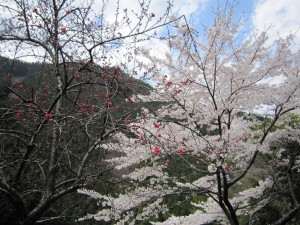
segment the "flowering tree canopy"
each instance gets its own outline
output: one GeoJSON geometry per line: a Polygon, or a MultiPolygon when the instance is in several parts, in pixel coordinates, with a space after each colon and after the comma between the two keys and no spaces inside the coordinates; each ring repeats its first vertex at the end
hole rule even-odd
{"type": "Polygon", "coordinates": [[[213,25],[205,31],[205,36],[190,27],[186,22],[177,21],[170,30],[175,29],[175,34],[167,41],[171,50],[163,57],[154,56],[149,49],[140,47],[138,52],[144,60],[145,70],[150,71],[156,87],[148,96],[136,96],[141,101],[160,102],[161,106],[155,112],[144,108],[134,123],[130,127],[132,136],[118,131],[114,136],[116,141],[101,146],[106,149],[114,149],[122,155],[118,158],[107,159],[107,161],[123,172],[123,178],[132,179],[132,185],[123,193],[118,196],[103,196],[94,191],[83,189],[79,191],[96,199],[102,204],[98,213],[88,215],[81,219],[112,220],[135,223],[148,219],[162,222],[153,222],[153,224],[203,224],[213,222],[236,224],[247,221],[254,224],[272,203],[275,191],[282,181],[277,173],[279,161],[288,175],[288,184],[286,194],[290,200],[283,213],[273,219],[275,224],[283,224],[292,220],[300,209],[295,178],[299,172],[299,148],[289,155],[284,148],[274,155],[274,142],[289,134],[290,138],[299,146],[298,132],[294,126],[298,117],[294,115],[299,107],[300,82],[299,75],[299,51],[295,52],[291,50],[294,43],[292,35],[276,40],[272,46],[267,45],[268,35],[267,31],[253,33],[242,40],[239,32],[241,24],[234,22],[232,11],[217,11],[213,25]],[[186,201],[191,201],[192,212],[181,216],[171,215],[174,205],[170,206],[167,199],[175,196],[184,196],[186,201]],[[264,113],[257,114],[257,110],[264,108],[264,113]],[[123,171],[135,165],[135,170],[123,171]],[[158,216],[162,214],[169,215],[169,218],[158,216]],[[254,184],[248,181],[255,180],[254,184]]]}
{"type": "Polygon", "coordinates": [[[164,14],[157,16],[149,10],[150,2],[139,1],[140,10],[136,12],[116,9],[114,21],[108,20],[105,1],[41,0],[36,1],[10,0],[0,0],[1,15],[0,22],[0,55],[9,59],[1,61],[1,79],[5,80],[5,94],[1,95],[0,118],[0,192],[1,224],[35,224],[65,218],[73,211],[73,204],[61,199],[81,188],[86,187],[95,180],[104,183],[111,168],[102,160],[108,153],[100,146],[108,142],[111,135],[119,130],[127,130],[131,117],[140,106],[130,98],[135,92],[141,94],[150,87],[133,78],[128,66],[135,67],[135,48],[140,42],[155,36],[155,29],[166,24],[170,4],[168,4],[164,14]],[[16,60],[35,61],[37,70],[29,69],[25,78],[25,72],[16,67],[22,63],[16,60]]]}

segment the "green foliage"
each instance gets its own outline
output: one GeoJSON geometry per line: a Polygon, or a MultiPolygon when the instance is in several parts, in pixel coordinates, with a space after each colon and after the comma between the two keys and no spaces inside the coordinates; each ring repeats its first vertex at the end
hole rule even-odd
{"type": "MultiPolygon", "coordinates": [[[[270,131],[273,132],[277,130],[282,130],[287,128],[288,127],[295,128],[300,122],[300,116],[296,114],[292,113],[290,113],[286,115],[286,119],[280,122],[281,123],[276,123],[271,129],[270,131]]],[[[272,118],[268,117],[264,117],[257,115],[256,114],[256,118],[260,121],[263,122],[255,126],[253,130],[256,131],[261,130],[265,131],[271,124],[273,120],[272,118]]]]}
{"type": "Polygon", "coordinates": [[[167,172],[170,177],[175,177],[179,179],[179,181],[184,182],[192,182],[208,174],[208,172],[206,172],[206,166],[202,166],[200,160],[190,155],[189,156],[189,152],[184,153],[186,154],[180,155],[172,155],[170,163],[166,169],[167,172]],[[195,166],[200,168],[199,169],[195,169],[190,165],[197,165],[195,166]],[[205,170],[202,169],[205,168],[205,170]]]}

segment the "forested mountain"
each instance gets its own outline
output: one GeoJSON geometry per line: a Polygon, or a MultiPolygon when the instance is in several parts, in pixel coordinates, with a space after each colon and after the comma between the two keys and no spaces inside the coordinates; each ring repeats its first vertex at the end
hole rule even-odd
{"type": "MultiPolygon", "coordinates": [[[[41,85],[41,81],[45,78],[42,77],[47,77],[46,73],[47,74],[51,73],[52,66],[48,63],[41,63],[27,62],[19,60],[14,60],[4,57],[0,56],[0,91],[3,95],[5,91],[5,86],[8,86],[23,83],[29,84],[33,87],[37,88],[41,85]]],[[[124,80],[123,85],[124,83],[123,92],[125,98],[131,97],[132,93],[139,94],[147,94],[152,87],[148,84],[140,80],[127,75],[123,71],[120,73],[124,80]]],[[[99,65],[100,70],[106,71],[108,77],[114,75],[114,68],[101,68],[99,65]]],[[[81,64],[71,63],[69,64],[73,70],[81,66],[79,65],[81,64]]],[[[54,82],[54,78],[52,81],[47,78],[50,83],[54,82]]]]}
{"type": "Polygon", "coordinates": [[[13,76],[18,77],[27,76],[31,74],[34,74],[41,71],[44,66],[47,66],[47,64],[40,63],[28,62],[23,61],[14,59],[8,59],[10,58],[0,56],[0,66],[1,72],[0,76],[2,76],[8,73],[11,73],[13,76]]]}
{"type": "Polygon", "coordinates": [[[0,93],[4,94],[3,93],[5,90],[4,86],[9,86],[14,84],[15,83],[24,81],[25,77],[27,80],[31,79],[42,71],[44,67],[49,67],[50,65],[49,64],[35,63],[31,63],[19,60],[14,60],[4,57],[0,56],[0,93]]]}

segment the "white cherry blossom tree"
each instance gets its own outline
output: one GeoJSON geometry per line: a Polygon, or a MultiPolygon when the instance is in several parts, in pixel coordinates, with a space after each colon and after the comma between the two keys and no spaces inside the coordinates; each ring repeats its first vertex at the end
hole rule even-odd
{"type": "MultiPolygon", "coordinates": [[[[244,221],[254,224],[260,211],[272,202],[271,193],[280,180],[275,178],[270,171],[270,158],[277,160],[270,147],[271,143],[286,132],[291,116],[299,106],[300,83],[299,74],[299,51],[293,53],[293,35],[279,39],[272,46],[267,45],[268,31],[256,31],[244,37],[240,32],[241,24],[235,22],[232,10],[218,11],[212,26],[204,30],[205,35],[189,26],[185,21],[178,22],[171,28],[176,30],[167,43],[171,49],[164,57],[154,55],[146,48],[140,48],[139,53],[144,59],[145,70],[150,73],[155,84],[155,89],[149,96],[136,96],[139,101],[159,102],[160,106],[156,111],[143,110],[137,119],[130,124],[131,136],[120,132],[115,135],[116,141],[101,147],[122,152],[122,156],[107,161],[123,172],[123,177],[132,180],[132,184],[124,194],[108,198],[86,189],[80,191],[93,197],[102,203],[101,209],[97,214],[89,215],[82,219],[93,218],[97,220],[106,220],[129,221],[133,224],[148,218],[155,220],[153,214],[158,217],[157,212],[172,214],[170,205],[166,204],[166,199],[175,196],[195,196],[204,196],[204,198],[194,200],[191,207],[195,207],[194,212],[184,216],[174,215],[167,219],[158,218],[154,224],[203,224],[216,221],[220,223],[236,225],[244,221]],[[257,114],[257,110],[263,108],[264,113],[257,114]],[[138,166],[126,172],[123,169],[138,166]],[[256,180],[255,185],[248,182],[252,179],[256,180]]],[[[288,193],[293,202],[286,214],[282,214],[275,224],[282,224],[293,219],[299,210],[299,196],[295,195],[295,184],[290,184],[288,193]]],[[[298,155],[289,165],[294,174],[299,172],[299,160],[298,155]]]]}

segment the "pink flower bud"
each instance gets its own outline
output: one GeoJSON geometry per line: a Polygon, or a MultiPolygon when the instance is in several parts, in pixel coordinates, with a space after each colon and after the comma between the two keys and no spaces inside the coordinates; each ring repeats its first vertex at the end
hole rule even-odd
{"type": "Polygon", "coordinates": [[[20,118],[22,114],[21,114],[20,110],[18,113],[17,111],[16,117],[19,118],[20,118]]]}
{"type": "Polygon", "coordinates": [[[180,148],[179,153],[181,156],[183,154],[183,150],[184,149],[180,148]]]}
{"type": "Polygon", "coordinates": [[[48,120],[50,119],[52,115],[50,114],[52,113],[48,113],[45,115],[45,119],[48,120]]]}
{"type": "Polygon", "coordinates": [[[169,87],[171,87],[173,84],[174,83],[170,81],[168,82],[167,82],[166,86],[169,87]]]}
{"type": "Polygon", "coordinates": [[[154,149],[155,153],[155,155],[158,155],[160,153],[160,149],[157,145],[154,149]]]}
{"type": "Polygon", "coordinates": [[[159,128],[160,126],[160,124],[155,122],[152,124],[156,127],[154,128],[159,128]]]}
{"type": "Polygon", "coordinates": [[[168,158],[166,161],[166,165],[169,165],[170,164],[170,160],[168,158]]]}
{"type": "Polygon", "coordinates": [[[112,106],[112,102],[105,101],[104,104],[106,106],[111,107],[112,106]]]}
{"type": "Polygon", "coordinates": [[[80,72],[76,72],[74,73],[74,77],[77,81],[78,80],[80,76],[80,72]]]}

